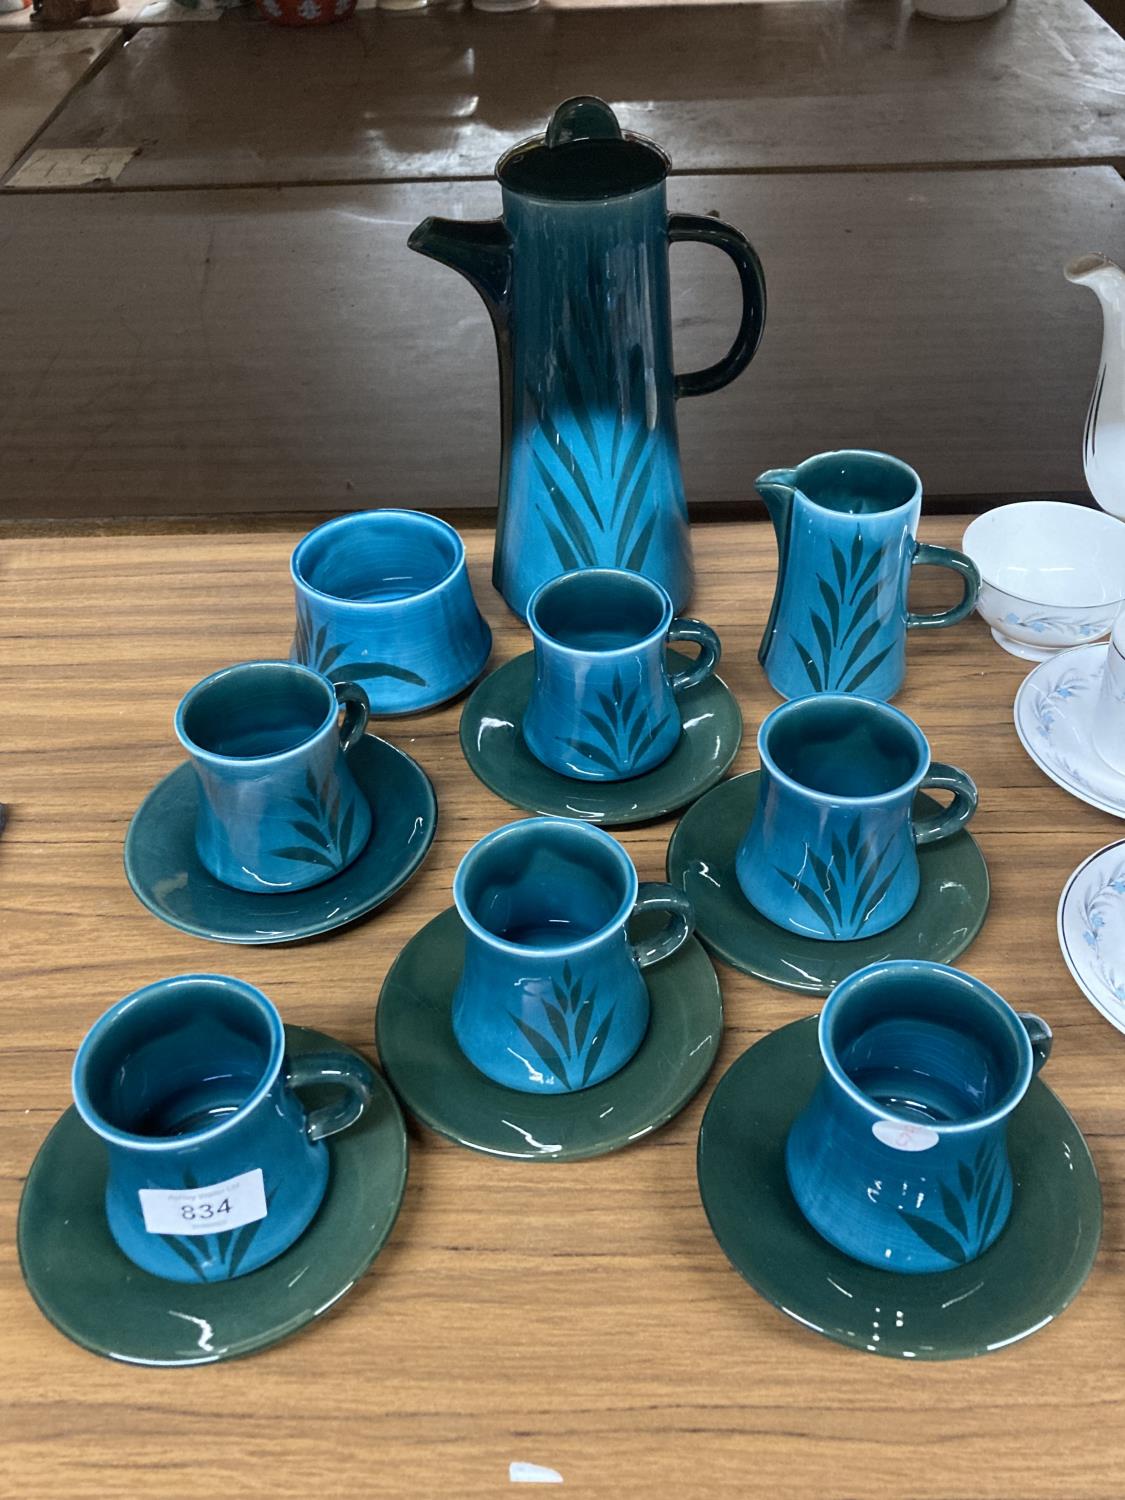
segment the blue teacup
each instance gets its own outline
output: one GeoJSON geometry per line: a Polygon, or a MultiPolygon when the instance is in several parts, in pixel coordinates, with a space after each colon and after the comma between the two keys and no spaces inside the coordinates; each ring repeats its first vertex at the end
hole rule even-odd
{"type": "Polygon", "coordinates": [[[366,691],[373,714],[404,714],[429,708],[459,694],[482,672],[491,648],[491,632],[479,612],[471,589],[463,543],[455,529],[437,517],[402,508],[348,514],[319,526],[303,538],[292,555],[291,571],[296,597],[296,628],[291,657],[336,681],[356,682],[366,691]]]}
{"type": "Polygon", "coordinates": [[[582,780],[619,781],[643,774],[666,760],[675,748],[683,728],[676,697],[713,673],[722,653],[718,635],[698,620],[674,619],[672,601],[662,586],[639,574],[619,569],[584,569],[563,574],[541,585],[529,600],[527,616],[535,647],[535,678],[523,721],[524,739],[537,760],[562,775],[582,780]],[[666,643],[680,641],[699,645],[701,654],[691,666],[669,673],[666,661],[666,643]]]}
{"type": "Polygon", "coordinates": [[[294,663],[261,661],[227,667],[201,681],[186,694],[175,712],[175,731],[192,760],[200,788],[196,835],[197,852],[204,867],[221,883],[262,894],[297,890],[323,882],[347,867],[364,849],[372,828],[371,808],[348,768],[347,756],[364,734],[369,709],[362,688],[346,683],[333,684],[321,675],[294,663]]]}
{"type": "Polygon", "coordinates": [[[822,1236],[850,1257],[883,1270],[912,1273],[941,1271],[973,1261],[997,1239],[1011,1214],[1013,1183],[1006,1143],[1009,1118],[1051,1050],[1052,1035],[1046,1023],[1034,1015],[1020,1015],[979,979],[940,964],[910,959],[871,964],[843,980],[828,998],[819,1019],[818,1039],[825,1071],[809,1103],[791,1127],[785,1150],[789,1185],[803,1215],[822,1236]]]}
{"type": "Polygon", "coordinates": [[[73,1068],[73,1092],[79,1116],[107,1143],[109,1164],[105,1201],[110,1231],[122,1252],[141,1269],[176,1282],[215,1282],[247,1274],[277,1257],[297,1239],[317,1212],[328,1184],[329,1162],[324,1139],[358,1121],[371,1097],[371,1073],[351,1054],[340,1052],[286,1059],[283,1025],[273,1004],[255,987],[233,978],[203,974],[166,978],[131,994],[108,1010],[93,1026],[78,1049],[73,1068]],[[294,1090],[323,1083],[338,1085],[346,1092],[341,1100],[307,1112],[294,1090]]]}
{"type": "Polygon", "coordinates": [[[624,848],[605,832],[574,819],[532,818],[495,829],[463,857],[454,879],[454,900],[466,930],[465,962],[452,1007],[453,1031],[463,1052],[480,1071],[501,1085],[524,1092],[561,1094],[590,1087],[618,1072],[638,1050],[648,1026],[650,1001],[641,970],[671,955],[689,938],[695,922],[691,903],[683,893],[666,884],[641,884],[624,848]],[[669,911],[669,924],[652,940],[632,942],[626,928],[635,911],[669,911]]]}
{"type": "Polygon", "coordinates": [[[917,899],[920,883],[916,847],[950,838],[968,823],[977,805],[977,787],[961,769],[930,761],[929,743],[911,719],[890,705],[848,694],[821,694],[783,703],[766,717],[759,729],[760,785],[757,807],[736,855],[736,877],[747,900],[774,924],[813,939],[836,941],[876,935],[902,920],[917,899]],[[916,792],[924,787],[952,792],[950,806],[920,818],[913,811],[916,792]]]}

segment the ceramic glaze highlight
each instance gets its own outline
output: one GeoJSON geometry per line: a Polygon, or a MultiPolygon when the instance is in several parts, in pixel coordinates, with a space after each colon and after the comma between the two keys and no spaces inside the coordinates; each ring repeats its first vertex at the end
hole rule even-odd
{"type": "MultiPolygon", "coordinates": [[[[182,1282],[220,1281],[247,1274],[280,1255],[301,1234],[318,1209],[328,1181],[328,1158],[322,1141],[360,1118],[370,1096],[370,1070],[351,1054],[319,1054],[287,1062],[281,1018],[262,992],[227,976],[195,974],[159,981],[126,997],[99,1018],[80,1046],[73,1068],[73,1092],[79,1115],[108,1147],[109,1173],[104,1198],[110,1231],[124,1255],[155,1276],[182,1282]],[[142,1190],[192,1192],[258,1171],[262,1174],[266,1214],[225,1232],[172,1234],[148,1231],[139,1195],[142,1190]],[[348,1097],[307,1115],[294,1089],[328,1080],[345,1088],[348,1097]]],[[[221,1226],[220,1210],[207,1221],[221,1226]]]]}
{"type": "Polygon", "coordinates": [[[624,849],[613,838],[590,825],[569,820],[538,818],[508,825],[486,836],[464,856],[454,880],[454,899],[467,933],[464,966],[453,1000],[452,1029],[463,1052],[483,1074],[504,1086],[528,1092],[571,1092],[596,1084],[624,1067],[640,1046],[649,1022],[649,997],[640,969],[674,953],[690,936],[694,919],[686,896],[663,885],[638,886],[636,873],[624,849]],[[630,916],[641,910],[666,910],[673,916],[666,930],[654,940],[632,944],[625,929],[630,916]]]}
{"type": "Polygon", "coordinates": [[[456,530],[437,517],[400,508],[345,515],[321,525],[303,538],[292,555],[290,569],[296,596],[296,627],[291,657],[336,682],[353,681],[364,687],[374,714],[401,714],[430,708],[459,694],[482,672],[491,649],[491,632],[477,608],[468,575],[463,543],[456,530]]]}
{"type": "Polygon", "coordinates": [[[845,1254],[887,1271],[913,1273],[945,1270],[974,1260],[1000,1236],[1012,1206],[1012,1177],[1006,1149],[1007,1121],[1050,1051],[1052,1033],[1037,1016],[1018,1016],[992,989],[958,970],[916,959],[869,965],[839,984],[821,1011],[818,1038],[825,1071],[810,1101],[791,1127],[786,1146],[786,1175],[799,1208],[816,1230],[845,1254]]]}
{"type": "Polygon", "coordinates": [[[174,723],[178,738],[190,756],[200,789],[195,838],[200,862],[217,880],[236,889],[269,895],[304,889],[336,876],[361,854],[372,832],[372,809],[352,777],[347,758],[363,737],[369,714],[364,691],[350,683],[335,684],[303,666],[281,662],[253,662],[222,669],[193,687],[177,707],[174,723]],[[339,707],[345,708],[342,726],[336,725],[339,707]]]}
{"type": "Polygon", "coordinates": [[[535,588],[562,571],[603,565],[642,572],[665,587],[677,609],[685,605],[693,588],[690,536],[680,468],[675,398],[714,391],[735,378],[754,355],[764,323],[765,293],[760,263],[744,236],[716,219],[667,214],[664,180],[670,163],[653,143],[621,131],[610,107],[595,98],[576,98],[559,105],[544,135],[507,152],[498,165],[504,218],[480,224],[429,218],[412,232],[409,246],[464,273],[485,300],[496,332],[501,381],[501,462],[494,584],[521,617],[535,588]],[[671,242],[694,239],[722,248],[736,263],[744,292],[741,324],[728,356],[705,371],[677,377],[673,372],[668,250],[671,242]]]}
{"type": "Polygon", "coordinates": [[[564,776],[587,781],[621,781],[649,772],[668,759],[681,737],[683,722],[676,698],[711,676],[722,652],[718,637],[711,628],[695,620],[674,620],[671,600],[661,587],[640,575],[619,570],[590,569],[561,576],[539,587],[529,603],[528,618],[535,645],[535,679],[521,726],[527,746],[542,764],[564,776]],[[694,642],[702,648],[692,666],[668,673],[665,647],[668,642],[694,642]]]}
{"type": "Polygon", "coordinates": [[[978,797],[971,779],[957,768],[930,763],[929,746],[917,726],[897,709],[844,694],[821,694],[782,704],[759,727],[760,787],[755,811],[735,857],[737,880],[748,902],[771,921],[800,935],[826,941],[852,940],[886,931],[908,914],[918,896],[920,879],[915,846],[953,837],[971,818],[978,797]],[[933,817],[914,818],[914,795],[926,787],[953,791],[953,803],[933,817]]]}
{"type": "Polygon", "coordinates": [[[778,543],[778,578],[772,607],[758,654],[773,688],[784,697],[843,691],[885,701],[899,692],[905,677],[906,630],[953,625],[972,611],[980,586],[975,565],[960,552],[915,541],[921,506],[921,483],[916,473],[900,460],[866,450],[843,450],[810,458],[793,470],[768,470],[755,482],[773,521],[778,543]],[[920,615],[909,612],[907,598],[911,567],[920,563],[952,568],[965,579],[964,597],[956,607],[934,614],[920,615]]]}

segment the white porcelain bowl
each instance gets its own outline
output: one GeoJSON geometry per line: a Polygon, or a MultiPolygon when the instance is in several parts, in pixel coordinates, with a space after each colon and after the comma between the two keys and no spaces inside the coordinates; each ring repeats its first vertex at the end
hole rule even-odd
{"type": "Polygon", "coordinates": [[[962,548],[978,567],[983,583],[976,608],[990,626],[996,642],[1015,656],[1040,662],[1067,648],[1094,641],[1109,632],[1125,601],[1125,523],[1100,511],[1065,502],[1029,501],[1000,506],[977,517],[965,531],[962,548]]]}

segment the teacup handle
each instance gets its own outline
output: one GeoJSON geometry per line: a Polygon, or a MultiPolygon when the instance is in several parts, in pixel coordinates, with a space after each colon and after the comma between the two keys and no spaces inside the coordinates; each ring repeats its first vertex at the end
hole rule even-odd
{"type": "Polygon", "coordinates": [[[1050,1056],[1053,1043],[1053,1034],[1048,1023],[1036,1014],[1019,1012],[1018,1017],[1028,1033],[1033,1055],[1033,1074],[1037,1074],[1050,1056]]]}
{"type": "Polygon", "coordinates": [[[945,840],[961,830],[973,815],[978,804],[978,793],[976,785],[966,772],[958,768],[934,761],[920,785],[921,789],[933,789],[950,791],[954,798],[949,805],[926,817],[912,819],[916,844],[920,846],[945,840]]]}
{"type": "Polygon", "coordinates": [[[362,1060],[344,1053],[324,1052],[287,1059],[285,1081],[289,1088],[295,1090],[316,1085],[337,1085],[345,1091],[340,1100],[313,1110],[307,1116],[305,1131],[310,1141],[317,1141],[343,1131],[360,1119],[372,1099],[373,1072],[362,1060]]]}
{"type": "Polygon", "coordinates": [[[364,736],[370,715],[369,699],[364,689],[356,683],[345,682],[334,684],[337,702],[344,710],[340,731],[340,748],[346,756],[364,736]]]}
{"type": "Polygon", "coordinates": [[[939,628],[955,624],[967,616],[976,605],[981,585],[980,575],[976,565],[967,555],[957,550],[933,544],[916,543],[910,566],[933,565],[947,568],[960,574],[963,580],[963,597],[957,604],[946,610],[929,613],[907,612],[906,628],[939,628]]]}
{"type": "Polygon", "coordinates": [[[683,945],[695,929],[695,915],[693,905],[685,893],[666,883],[644,881],[639,887],[633,915],[645,911],[663,910],[671,913],[671,919],[663,930],[652,938],[631,944],[638,967],[644,968],[669,957],[683,945]]]}
{"type": "Polygon", "coordinates": [[[676,618],[671,625],[666,639],[670,642],[682,642],[696,644],[701,649],[698,658],[689,666],[671,674],[669,680],[673,692],[678,694],[699,684],[713,673],[721,657],[721,642],[716,632],[703,622],[686,618],[676,618]]]}

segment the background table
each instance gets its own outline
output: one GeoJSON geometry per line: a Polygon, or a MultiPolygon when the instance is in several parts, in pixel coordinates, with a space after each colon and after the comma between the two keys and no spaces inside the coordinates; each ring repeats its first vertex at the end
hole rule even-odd
{"type": "MultiPolygon", "coordinates": [[[[1121,823],[1070,798],[1030,762],[1015,739],[1010,704],[1026,665],[1000,652],[980,620],[911,640],[903,708],[917,718],[939,757],[967,767],[982,789],[975,829],[994,881],[989,921],[960,964],[1054,1026],[1057,1045],[1045,1076],[1086,1131],[1102,1178],[1107,1213],[1102,1249],[1087,1288],[1054,1327],[983,1360],[941,1366],[884,1361],[839,1348],[788,1321],[741,1282],[710,1235],[695,1186],[695,1140],[713,1080],[754,1040],[814,1007],[721,967],[727,1031],[712,1079],[685,1113],[655,1137],[611,1157],[570,1165],[504,1162],[470,1154],[414,1127],[407,1199],[391,1242],[361,1284],[302,1336],[248,1361],[173,1372],[119,1367],[72,1347],[38,1314],[19,1277],[13,1238],[20,1186],[41,1140],[66,1103],[73,1049],[92,1020],[118,996],[161,975],[201,969],[232,972],[262,987],[290,1021],[326,1029],[371,1054],[374,1005],[384,974],[404,941],[449,902],[452,871],[468,845],[517,813],[475,782],[458,752],[458,706],[381,726],[431,774],[441,804],[437,840],[416,882],[378,915],[323,941],[291,948],[241,949],[198,941],[163,926],[136,903],[123,877],[120,848],[131,814],[150,785],[179,761],[170,718],[181,692],[217,665],[285,650],[293,616],[286,560],[297,533],[6,540],[0,553],[0,795],[13,809],[0,849],[3,950],[0,1317],[6,1344],[0,1491],[81,1500],[227,1494],[486,1498],[507,1492],[510,1461],[551,1465],[574,1493],[618,1500],[775,1494],[787,1500],[1106,1500],[1125,1491],[1125,1283],[1125,1098],[1121,1085],[1125,1042],[1076,991],[1056,947],[1054,910],[1066,876],[1088,853],[1123,834],[1121,823]]],[[[742,703],[748,732],[736,771],[755,766],[754,729],[774,700],[755,662],[775,569],[772,535],[764,525],[696,527],[700,584],[692,607],[724,636],[723,673],[742,703]]],[[[467,536],[475,589],[496,631],[494,664],[526,648],[527,637],[487,584],[490,533],[467,536]]],[[[621,834],[643,878],[660,879],[672,820],[621,834]]],[[[963,522],[948,516],[924,523],[924,538],[956,544],[963,522]]],[[[931,577],[917,594],[934,605],[943,580],[931,577]]]]}

